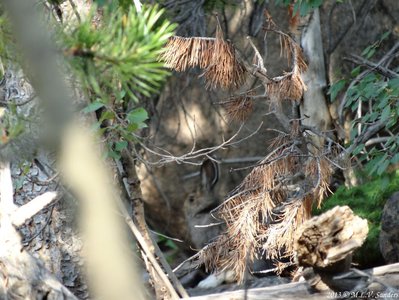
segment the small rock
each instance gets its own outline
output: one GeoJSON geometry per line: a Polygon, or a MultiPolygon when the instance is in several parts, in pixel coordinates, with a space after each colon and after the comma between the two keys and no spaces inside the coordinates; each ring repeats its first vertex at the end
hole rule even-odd
{"type": "Polygon", "coordinates": [[[399,262],[399,192],[395,192],[387,201],[384,207],[381,220],[381,230],[379,238],[379,244],[381,253],[385,261],[390,264],[394,263],[399,262]]]}

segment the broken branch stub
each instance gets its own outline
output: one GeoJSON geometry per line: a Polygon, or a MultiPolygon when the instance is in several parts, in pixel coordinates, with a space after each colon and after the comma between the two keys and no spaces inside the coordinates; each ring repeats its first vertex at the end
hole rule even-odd
{"type": "Polygon", "coordinates": [[[338,206],[321,215],[313,218],[305,222],[298,231],[294,244],[294,249],[299,266],[311,267],[325,271],[344,271],[348,270],[351,262],[351,254],[364,243],[368,233],[368,229],[367,220],[361,218],[353,214],[353,211],[347,206],[338,206]]]}

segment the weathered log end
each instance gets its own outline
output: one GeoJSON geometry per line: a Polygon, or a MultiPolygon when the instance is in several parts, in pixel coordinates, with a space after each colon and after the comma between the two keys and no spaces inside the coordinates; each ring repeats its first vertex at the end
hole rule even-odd
{"type": "Polygon", "coordinates": [[[351,262],[351,256],[354,250],[360,247],[366,239],[368,232],[367,220],[361,218],[353,214],[353,211],[347,206],[338,206],[323,214],[313,218],[304,223],[299,230],[295,240],[294,249],[299,265],[305,267],[312,267],[327,272],[343,272],[349,270],[351,262]]]}

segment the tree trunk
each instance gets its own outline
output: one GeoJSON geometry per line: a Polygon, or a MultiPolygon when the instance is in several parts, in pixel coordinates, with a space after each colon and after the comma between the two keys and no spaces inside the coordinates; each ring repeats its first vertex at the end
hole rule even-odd
{"type": "MultiPolygon", "coordinates": [[[[308,89],[304,93],[303,100],[300,107],[301,116],[303,124],[313,127],[319,131],[323,132],[331,128],[331,119],[324,93],[324,89],[327,87],[326,78],[327,74],[326,74],[320,23],[319,9],[315,9],[309,19],[307,24],[303,30],[300,43],[308,62],[308,70],[301,76],[308,89]]],[[[315,140],[317,146],[322,150],[324,140],[318,136],[315,140]]]]}

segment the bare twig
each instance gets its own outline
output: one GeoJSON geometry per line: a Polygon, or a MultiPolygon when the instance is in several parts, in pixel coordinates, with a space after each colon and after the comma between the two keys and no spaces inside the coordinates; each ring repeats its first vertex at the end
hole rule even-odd
{"type": "Polygon", "coordinates": [[[236,145],[252,137],[259,131],[263,124],[263,121],[256,130],[249,135],[242,138],[236,141],[235,140],[242,129],[244,125],[243,123],[236,132],[229,139],[224,141],[216,146],[204,148],[197,150],[193,147],[190,152],[179,156],[176,156],[168,152],[164,149],[160,149],[167,154],[160,153],[148,147],[143,143],[139,143],[143,148],[151,154],[161,158],[159,160],[151,162],[147,160],[147,164],[154,165],[164,164],[172,162],[181,163],[185,163],[193,165],[200,165],[201,163],[191,161],[205,156],[209,156],[216,151],[229,146],[236,145]]]}
{"type": "Polygon", "coordinates": [[[357,137],[352,143],[350,147],[348,147],[345,153],[346,154],[353,152],[353,151],[356,147],[362,143],[364,143],[367,141],[375,134],[385,127],[385,123],[380,121],[378,122],[368,128],[365,133],[360,136],[357,137]]]}
{"type": "Polygon", "coordinates": [[[165,235],[153,230],[149,229],[150,232],[156,235],[167,239],[170,240],[181,243],[184,243],[184,241],[180,239],[175,238],[165,235]]]}
{"type": "Polygon", "coordinates": [[[267,70],[264,64],[264,61],[261,55],[258,50],[249,36],[247,36],[247,38],[255,53],[255,55],[258,61],[257,65],[256,63],[257,68],[259,68],[260,72],[266,76],[267,74],[267,70]]]}
{"type": "Polygon", "coordinates": [[[393,137],[387,136],[383,136],[385,137],[380,137],[372,138],[368,140],[365,142],[365,146],[369,146],[380,143],[386,142],[393,137]]]}
{"type": "Polygon", "coordinates": [[[360,65],[366,66],[368,68],[372,71],[376,70],[376,71],[380,73],[384,76],[388,78],[394,78],[399,77],[399,74],[389,69],[384,67],[380,64],[377,64],[357,55],[351,55],[351,57],[344,57],[344,60],[350,61],[360,65]]]}

